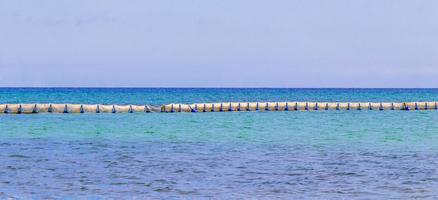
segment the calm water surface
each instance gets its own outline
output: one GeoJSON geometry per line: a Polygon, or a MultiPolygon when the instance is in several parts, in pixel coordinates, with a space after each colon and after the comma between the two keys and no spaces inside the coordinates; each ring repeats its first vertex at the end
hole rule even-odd
{"type": "MultiPolygon", "coordinates": [[[[209,198],[218,199],[241,198],[265,199],[280,198],[338,199],[343,198],[391,198],[395,199],[418,198],[434,199],[438,197],[438,111],[315,111],[311,112],[257,112],[223,113],[75,114],[0,115],[0,198],[14,197],[24,199],[66,198],[71,199],[132,199],[190,199],[209,198]]],[[[195,89],[4,89],[0,90],[0,103],[24,102],[131,103],[143,103],[158,104],[172,102],[186,102],[250,100],[313,100],[336,101],[350,100],[365,101],[392,101],[417,100],[438,101],[438,90],[388,89],[384,90],[362,89],[195,89]]]]}

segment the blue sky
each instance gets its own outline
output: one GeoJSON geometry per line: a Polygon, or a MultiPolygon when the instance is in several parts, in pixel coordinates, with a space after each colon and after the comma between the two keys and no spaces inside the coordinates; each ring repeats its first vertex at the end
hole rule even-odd
{"type": "Polygon", "coordinates": [[[110,0],[0,0],[0,86],[17,86],[126,87],[438,87],[438,1],[370,0],[328,0],[324,1],[306,0],[277,0],[273,1],[245,0],[161,0],[157,1],[139,0],[122,1],[110,0]]]}

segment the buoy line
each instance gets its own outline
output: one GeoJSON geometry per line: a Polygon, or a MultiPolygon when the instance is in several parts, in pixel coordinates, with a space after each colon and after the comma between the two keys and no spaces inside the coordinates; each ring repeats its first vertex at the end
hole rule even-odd
{"type": "Polygon", "coordinates": [[[438,102],[352,102],[228,102],[224,103],[206,103],[184,104],[168,104],[160,106],[144,105],[113,105],[91,104],[4,104],[0,104],[0,113],[13,114],[51,113],[125,113],[170,112],[227,112],[260,111],[307,111],[330,110],[403,110],[434,110],[438,109],[438,102]]]}

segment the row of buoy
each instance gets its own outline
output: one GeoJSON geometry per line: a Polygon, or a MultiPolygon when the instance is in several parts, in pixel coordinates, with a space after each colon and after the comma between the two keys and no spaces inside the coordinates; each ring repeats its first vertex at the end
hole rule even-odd
{"type": "Polygon", "coordinates": [[[367,102],[363,103],[359,102],[250,102],[240,103],[233,102],[229,103],[209,103],[187,104],[170,104],[162,106],[162,112],[222,112],[245,111],[300,111],[323,110],[429,110],[438,109],[437,102],[409,102],[399,103],[385,102],[379,103],[367,102]]]}
{"type": "Polygon", "coordinates": [[[19,114],[44,113],[117,113],[152,112],[161,112],[161,107],[157,107],[148,105],[110,105],[88,104],[0,104],[0,113],[19,114]]]}
{"type": "Polygon", "coordinates": [[[367,102],[363,103],[359,102],[256,102],[232,103],[208,103],[186,104],[169,104],[161,106],[141,105],[112,105],[90,104],[0,104],[0,113],[19,114],[44,113],[124,113],[167,112],[224,112],[247,111],[305,111],[328,110],[434,110],[438,109],[438,102],[413,102],[395,103],[387,102],[377,103],[367,102]]]}

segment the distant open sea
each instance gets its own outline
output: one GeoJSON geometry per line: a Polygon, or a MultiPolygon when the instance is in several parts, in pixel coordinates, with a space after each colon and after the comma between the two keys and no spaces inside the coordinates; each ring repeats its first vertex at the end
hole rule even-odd
{"type": "MultiPolygon", "coordinates": [[[[318,199],[423,198],[438,199],[438,111],[364,111],[315,111],[200,113],[43,114],[27,115],[0,114],[0,199],[11,197],[22,199],[239,199],[318,199]]],[[[149,104],[244,101],[339,101],[381,102],[386,101],[438,101],[438,89],[232,89],[110,88],[0,88],[0,103],[90,103],[113,104],[149,104]]]]}

